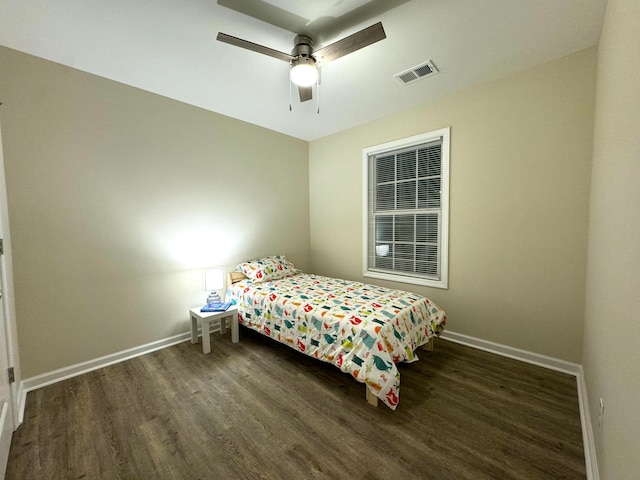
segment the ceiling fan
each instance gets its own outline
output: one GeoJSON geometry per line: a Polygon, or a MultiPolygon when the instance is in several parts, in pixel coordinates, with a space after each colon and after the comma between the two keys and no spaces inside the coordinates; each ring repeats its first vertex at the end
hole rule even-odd
{"type": "Polygon", "coordinates": [[[297,85],[301,103],[313,98],[312,87],[318,81],[318,67],[353,52],[377,42],[386,38],[382,23],[379,22],[371,26],[317,50],[313,50],[313,42],[311,37],[307,35],[297,35],[294,40],[294,46],[290,55],[286,53],[220,32],[219,32],[216,40],[282,60],[290,64],[290,80],[297,85]]]}

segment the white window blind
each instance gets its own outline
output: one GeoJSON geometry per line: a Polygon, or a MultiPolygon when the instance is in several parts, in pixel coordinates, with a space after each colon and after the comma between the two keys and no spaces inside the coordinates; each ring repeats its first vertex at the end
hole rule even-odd
{"type": "Polygon", "coordinates": [[[396,142],[366,149],[364,153],[366,185],[365,190],[365,275],[374,277],[447,288],[446,264],[446,248],[448,208],[448,128],[396,142]]]}

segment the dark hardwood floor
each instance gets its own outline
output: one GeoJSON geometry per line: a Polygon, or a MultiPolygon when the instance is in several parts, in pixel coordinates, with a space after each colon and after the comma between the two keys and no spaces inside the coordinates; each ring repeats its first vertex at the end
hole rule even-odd
{"type": "Polygon", "coordinates": [[[435,352],[419,352],[421,361],[401,366],[401,401],[395,413],[382,404],[375,408],[366,403],[364,386],[332,366],[314,360],[241,327],[241,342],[233,345],[228,335],[212,334],[212,354],[203,356],[200,346],[187,342],[33,391],[28,394],[24,422],[13,437],[6,479],[337,479],[586,479],[576,383],[573,377],[441,340],[436,341],[435,352]]]}

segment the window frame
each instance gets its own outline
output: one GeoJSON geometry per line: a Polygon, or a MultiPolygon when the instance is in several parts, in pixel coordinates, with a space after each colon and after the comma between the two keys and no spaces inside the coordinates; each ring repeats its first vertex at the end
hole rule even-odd
{"type": "Polygon", "coordinates": [[[450,127],[439,129],[365,148],[362,150],[363,196],[363,276],[373,278],[444,289],[448,288],[449,199],[450,141],[450,127]],[[369,262],[369,197],[371,193],[369,187],[370,157],[405,148],[416,147],[422,144],[438,140],[442,141],[441,153],[440,224],[438,244],[440,280],[407,275],[400,272],[394,273],[381,272],[370,269],[369,262]]]}

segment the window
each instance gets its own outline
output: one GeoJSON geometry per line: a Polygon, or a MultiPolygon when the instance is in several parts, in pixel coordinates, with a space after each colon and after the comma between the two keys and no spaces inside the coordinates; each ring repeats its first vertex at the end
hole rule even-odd
{"type": "Polygon", "coordinates": [[[364,149],[363,154],[364,202],[364,249],[363,276],[442,288],[448,287],[448,211],[449,167],[449,127],[435,131],[364,149]]]}

